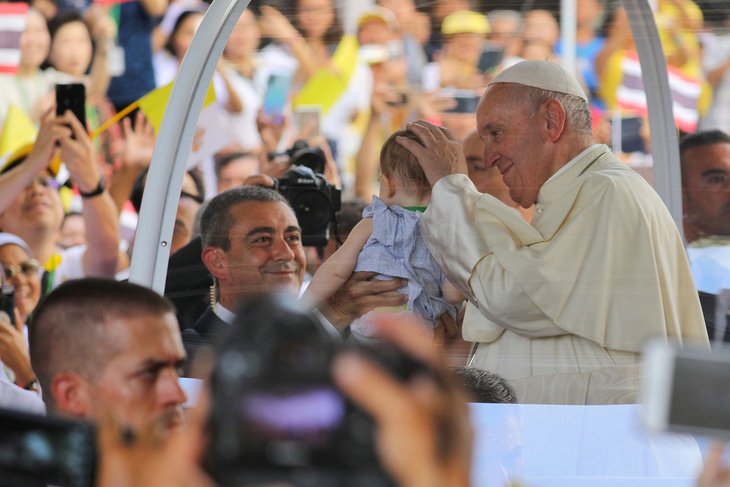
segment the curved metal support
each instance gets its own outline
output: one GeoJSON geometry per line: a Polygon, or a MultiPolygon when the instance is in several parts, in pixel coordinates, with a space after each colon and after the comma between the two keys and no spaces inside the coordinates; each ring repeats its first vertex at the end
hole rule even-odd
{"type": "Polygon", "coordinates": [[[182,62],[166,108],[153,153],[141,207],[131,264],[130,281],[151,288],[162,295],[164,289],[172,234],[187,160],[191,149],[198,118],[216,66],[235,24],[251,0],[217,0],[211,4],[198,29],[182,62]]]}
{"type": "Polygon", "coordinates": [[[683,238],[681,178],[677,130],[674,123],[671,92],[669,88],[666,59],[663,52],[653,13],[647,0],[623,0],[635,41],[641,67],[644,88],[647,100],[650,127],[653,162],[654,187],[668,208],[683,238]]]}
{"type": "Polygon", "coordinates": [[[576,35],[577,21],[576,0],[561,0],[560,5],[560,25],[562,44],[561,62],[564,68],[575,75],[577,74],[576,55],[576,35]]]}

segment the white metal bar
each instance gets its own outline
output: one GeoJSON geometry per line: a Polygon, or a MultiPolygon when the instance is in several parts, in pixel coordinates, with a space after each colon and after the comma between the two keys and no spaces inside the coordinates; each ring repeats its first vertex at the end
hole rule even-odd
{"type": "Polygon", "coordinates": [[[667,66],[651,7],[647,0],[623,0],[639,56],[645,93],[647,99],[651,138],[651,147],[653,162],[654,187],[668,208],[682,236],[683,236],[681,182],[678,141],[678,134],[674,122],[671,93],[668,81],[667,66]]]}
{"type": "Polygon", "coordinates": [[[577,25],[576,0],[561,0],[561,15],[560,19],[562,46],[561,61],[564,68],[575,75],[577,75],[576,56],[576,33],[577,25]]]}
{"type": "Polygon", "coordinates": [[[251,0],[217,0],[211,4],[200,25],[181,64],[158,134],[148,175],[141,207],[131,264],[130,281],[149,287],[162,295],[164,288],[171,240],[186,163],[189,155],[198,118],[218,61],[235,24],[251,0]]]}

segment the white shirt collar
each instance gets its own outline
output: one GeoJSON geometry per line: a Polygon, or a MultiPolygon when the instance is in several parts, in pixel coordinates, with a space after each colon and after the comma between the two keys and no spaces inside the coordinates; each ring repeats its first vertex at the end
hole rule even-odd
{"type": "MultiPolygon", "coordinates": [[[[581,153],[576,156],[563,166],[547,180],[544,184],[556,178],[563,173],[573,166],[586,155],[592,150],[601,145],[602,144],[593,144],[585,149],[581,153]]],[[[537,198],[537,204],[541,203],[541,198],[539,192],[537,198]]]]}
{"type": "Polygon", "coordinates": [[[223,306],[219,303],[217,303],[217,309],[214,310],[214,312],[221,320],[230,325],[232,324],[235,319],[235,314],[223,306]]]}

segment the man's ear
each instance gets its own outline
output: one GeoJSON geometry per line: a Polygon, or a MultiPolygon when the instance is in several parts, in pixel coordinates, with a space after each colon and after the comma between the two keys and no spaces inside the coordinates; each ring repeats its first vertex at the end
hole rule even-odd
{"type": "Polygon", "coordinates": [[[78,417],[86,418],[93,416],[93,395],[91,386],[86,380],[74,373],[70,372],[63,372],[55,376],[51,383],[51,392],[59,410],[78,417]]]}
{"type": "Polygon", "coordinates": [[[566,118],[565,109],[559,101],[555,99],[550,99],[543,106],[545,118],[543,124],[545,135],[550,142],[556,142],[565,130],[566,118]]]}
{"type": "Polygon", "coordinates": [[[208,246],[203,249],[202,256],[202,261],[213,277],[220,279],[221,278],[226,279],[228,275],[227,254],[220,249],[220,248],[208,246]]]}

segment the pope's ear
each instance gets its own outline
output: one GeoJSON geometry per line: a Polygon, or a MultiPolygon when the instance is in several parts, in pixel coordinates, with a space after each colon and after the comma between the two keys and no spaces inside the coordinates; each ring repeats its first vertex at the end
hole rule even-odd
{"type": "Polygon", "coordinates": [[[211,274],[216,278],[228,278],[227,254],[218,248],[209,246],[204,248],[201,257],[204,264],[211,274]]]}
{"type": "Polygon", "coordinates": [[[56,375],[51,382],[51,391],[58,410],[82,418],[87,418],[93,416],[93,398],[94,394],[91,386],[87,381],[75,373],[69,372],[64,372],[56,375]]]}
{"type": "Polygon", "coordinates": [[[544,117],[542,126],[547,137],[551,142],[556,142],[565,130],[566,122],[566,113],[562,104],[557,99],[550,99],[543,105],[544,117]]]}

